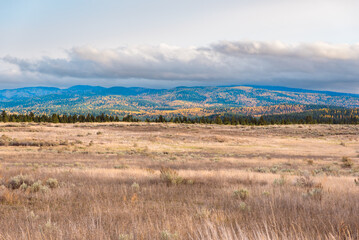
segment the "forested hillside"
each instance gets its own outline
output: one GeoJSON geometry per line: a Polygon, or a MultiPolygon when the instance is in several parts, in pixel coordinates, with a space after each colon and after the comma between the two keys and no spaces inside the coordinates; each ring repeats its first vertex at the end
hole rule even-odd
{"type": "Polygon", "coordinates": [[[171,89],[155,89],[115,87],[109,88],[86,86],[76,86],[66,89],[39,87],[4,90],[0,90],[0,109],[13,113],[23,114],[32,112],[36,114],[86,114],[90,113],[96,115],[103,113],[114,116],[125,116],[131,114],[141,117],[162,115],[170,117],[181,116],[194,117],[228,113],[258,116],[265,114],[277,114],[301,112],[326,106],[352,108],[359,107],[359,95],[341,93],[313,91],[309,90],[271,87],[238,86],[216,87],[179,87],[171,89]]]}

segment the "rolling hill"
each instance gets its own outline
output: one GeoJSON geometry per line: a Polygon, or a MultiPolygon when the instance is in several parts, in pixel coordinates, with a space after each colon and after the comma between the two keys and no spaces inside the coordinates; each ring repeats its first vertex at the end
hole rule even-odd
{"type": "Polygon", "coordinates": [[[129,114],[140,116],[160,115],[173,116],[178,115],[199,116],[226,113],[230,112],[249,115],[278,114],[304,111],[326,107],[335,108],[359,108],[359,94],[352,94],[309,90],[267,86],[229,86],[207,87],[178,87],[170,89],[153,89],[133,87],[132,88],[116,87],[107,88],[96,86],[87,86],[81,85],[64,89],[45,87],[36,87],[0,90],[0,109],[15,113],[24,113],[33,112],[37,114],[65,113],[70,114],[85,114],[89,113],[96,114],[105,113],[111,115],[118,115],[123,116],[129,114]]]}

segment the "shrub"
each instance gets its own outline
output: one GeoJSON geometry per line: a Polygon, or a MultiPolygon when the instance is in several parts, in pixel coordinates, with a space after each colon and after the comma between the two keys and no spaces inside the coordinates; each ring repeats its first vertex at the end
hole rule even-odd
{"type": "Polygon", "coordinates": [[[52,235],[53,235],[56,230],[57,232],[57,227],[56,223],[53,223],[50,218],[43,226],[39,226],[42,228],[41,230],[52,235]]]}
{"type": "Polygon", "coordinates": [[[163,240],[171,240],[178,239],[178,235],[176,233],[172,233],[166,230],[165,230],[161,232],[160,235],[160,239],[163,240]]]}
{"type": "Polygon", "coordinates": [[[255,172],[264,173],[268,173],[269,171],[269,169],[265,167],[258,167],[256,168],[255,168],[251,171],[255,172]]]}
{"type": "Polygon", "coordinates": [[[355,179],[354,180],[354,181],[357,187],[358,185],[359,187],[359,178],[355,179]]]}
{"type": "Polygon", "coordinates": [[[235,198],[239,198],[243,201],[244,201],[248,198],[249,194],[249,191],[246,189],[242,189],[238,190],[235,190],[233,193],[233,194],[235,198]]]}
{"type": "Polygon", "coordinates": [[[49,178],[48,180],[47,178],[46,184],[49,188],[53,189],[58,187],[59,185],[59,184],[57,180],[58,179],[53,178],[49,178]]]}
{"type": "Polygon", "coordinates": [[[250,211],[250,207],[244,202],[241,202],[239,206],[242,211],[250,211]]]}
{"type": "Polygon", "coordinates": [[[317,175],[325,173],[327,175],[336,175],[338,174],[338,170],[337,170],[331,166],[327,165],[329,166],[323,166],[323,167],[319,169],[315,169],[313,170],[313,174],[317,175]]]}
{"type": "Polygon", "coordinates": [[[139,184],[135,182],[131,185],[131,187],[134,191],[138,191],[140,188],[139,184]]]}
{"type": "Polygon", "coordinates": [[[38,192],[40,191],[42,186],[42,182],[39,180],[35,182],[31,185],[30,190],[32,192],[38,192]]]}
{"type": "Polygon", "coordinates": [[[13,138],[7,137],[9,136],[3,134],[0,138],[0,146],[8,146],[10,142],[12,139],[13,138]]]}
{"type": "Polygon", "coordinates": [[[129,240],[133,239],[132,235],[126,234],[119,234],[118,239],[119,240],[129,240]]]}
{"type": "Polygon", "coordinates": [[[270,172],[274,174],[278,172],[279,171],[279,167],[278,166],[274,166],[270,168],[270,172]]]}
{"type": "Polygon", "coordinates": [[[25,191],[27,190],[28,186],[26,183],[22,183],[22,184],[19,188],[20,190],[25,191]]]}
{"type": "Polygon", "coordinates": [[[49,191],[47,190],[51,189],[47,186],[42,184],[42,181],[39,180],[35,182],[29,187],[30,191],[34,193],[38,192],[42,192],[45,193],[49,191]]]}
{"type": "Polygon", "coordinates": [[[177,171],[170,168],[166,168],[162,167],[160,171],[160,179],[164,181],[168,186],[171,185],[184,184],[188,182],[189,181],[183,178],[178,175],[177,171]]]}
{"type": "Polygon", "coordinates": [[[7,184],[7,187],[11,189],[19,189],[21,185],[25,184],[28,185],[32,185],[33,181],[29,176],[25,175],[17,175],[9,180],[7,184]]]}
{"type": "Polygon", "coordinates": [[[12,189],[12,190],[19,189],[23,191],[30,190],[30,192],[37,192],[41,191],[42,192],[46,192],[50,189],[53,189],[58,187],[59,185],[57,179],[51,178],[47,179],[45,183],[45,185],[43,185],[42,181],[38,180],[37,181],[31,180],[33,179],[28,176],[24,175],[17,175],[9,180],[7,183],[7,188],[12,189]]]}
{"type": "Polygon", "coordinates": [[[114,169],[125,169],[130,168],[126,165],[122,164],[123,165],[116,165],[115,164],[114,169]]]}
{"type": "Polygon", "coordinates": [[[194,181],[190,179],[186,179],[186,184],[193,185],[194,183],[194,181]]]}
{"type": "Polygon", "coordinates": [[[348,157],[343,157],[342,160],[342,165],[340,165],[344,168],[351,168],[353,165],[353,161],[348,157]]]}
{"type": "Polygon", "coordinates": [[[40,190],[43,194],[44,193],[48,192],[50,188],[49,187],[44,185],[40,185],[40,190]]]}
{"type": "Polygon", "coordinates": [[[154,170],[150,168],[146,168],[145,171],[151,174],[155,174],[156,173],[155,170],[154,170]]]}
{"type": "Polygon", "coordinates": [[[308,174],[307,175],[297,178],[296,183],[297,186],[309,188],[313,187],[314,183],[313,178],[312,180],[308,174]]]}
{"type": "Polygon", "coordinates": [[[273,183],[274,186],[282,186],[286,184],[286,180],[284,176],[282,174],[281,178],[277,179],[274,180],[273,183]]]}
{"type": "Polygon", "coordinates": [[[317,188],[308,189],[306,193],[303,194],[303,197],[307,198],[311,198],[315,200],[319,200],[319,202],[322,198],[323,193],[322,191],[322,187],[315,187],[317,188]]]}
{"type": "Polygon", "coordinates": [[[269,196],[270,194],[270,192],[268,191],[263,191],[262,194],[264,196],[269,196]]]}
{"type": "Polygon", "coordinates": [[[286,168],[282,169],[281,168],[281,172],[286,173],[293,173],[296,171],[294,169],[286,168]]]}

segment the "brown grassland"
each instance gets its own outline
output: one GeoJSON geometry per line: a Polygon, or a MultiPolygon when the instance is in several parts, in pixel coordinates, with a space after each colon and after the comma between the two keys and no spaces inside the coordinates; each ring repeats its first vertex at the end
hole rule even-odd
{"type": "Polygon", "coordinates": [[[116,239],[120,240],[147,239],[170,240],[175,239],[359,239],[359,126],[339,125],[241,126],[138,123],[68,124],[0,123],[0,239],[116,239]]]}

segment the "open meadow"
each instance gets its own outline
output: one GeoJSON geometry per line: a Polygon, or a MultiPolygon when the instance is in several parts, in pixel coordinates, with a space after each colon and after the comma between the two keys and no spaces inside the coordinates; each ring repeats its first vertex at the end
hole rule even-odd
{"type": "Polygon", "coordinates": [[[359,125],[298,125],[244,126],[156,123],[80,123],[76,124],[28,123],[0,123],[0,239],[115,239],[119,240],[148,239],[170,240],[175,239],[353,239],[359,239],[359,125]]]}

